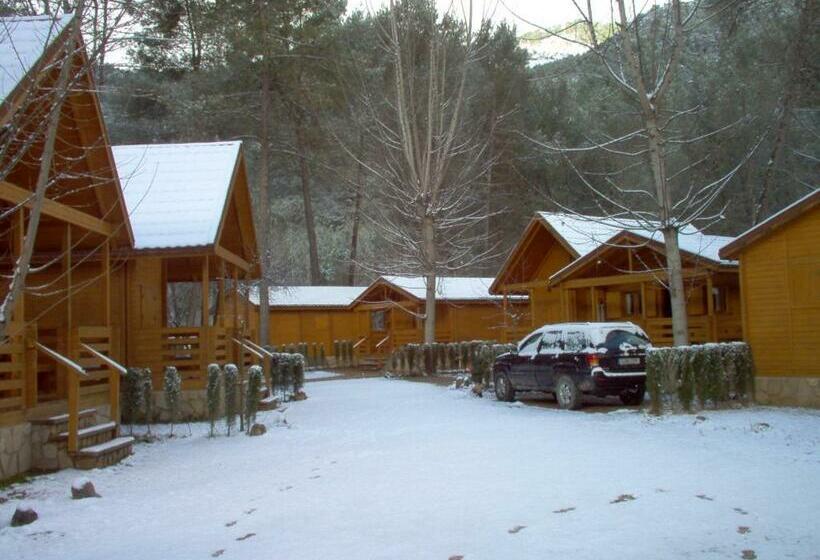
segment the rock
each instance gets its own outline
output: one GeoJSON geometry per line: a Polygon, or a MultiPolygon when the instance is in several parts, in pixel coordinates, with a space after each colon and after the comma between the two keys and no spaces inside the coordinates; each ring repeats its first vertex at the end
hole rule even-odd
{"type": "Polygon", "coordinates": [[[756,433],[759,433],[767,431],[772,427],[767,423],[765,422],[758,422],[760,423],[755,423],[752,427],[752,431],[756,433]]]}
{"type": "Polygon", "coordinates": [[[101,496],[97,493],[93,484],[89,479],[82,477],[74,480],[71,489],[72,499],[80,499],[96,497],[100,497],[101,496]]]}
{"type": "Polygon", "coordinates": [[[472,386],[471,390],[473,394],[480,398],[483,397],[484,385],[481,383],[476,383],[476,384],[472,386]]]}
{"type": "Polygon", "coordinates": [[[248,431],[248,436],[260,436],[266,433],[266,426],[258,423],[254,423],[248,431]]]}
{"type": "Polygon", "coordinates": [[[293,401],[302,401],[307,399],[308,398],[306,394],[303,390],[300,390],[294,394],[291,399],[293,401]]]}
{"type": "Polygon", "coordinates": [[[34,511],[32,507],[26,504],[21,504],[17,506],[11,521],[11,526],[14,527],[23,526],[32,523],[38,519],[38,514],[34,511]]]}
{"type": "Polygon", "coordinates": [[[464,377],[460,376],[457,376],[455,382],[455,388],[460,390],[463,386],[464,388],[465,381],[464,377]]]}

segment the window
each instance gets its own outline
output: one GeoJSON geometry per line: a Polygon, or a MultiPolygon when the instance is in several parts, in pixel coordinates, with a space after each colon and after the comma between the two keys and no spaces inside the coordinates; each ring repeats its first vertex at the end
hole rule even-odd
{"type": "Polygon", "coordinates": [[[519,355],[535,355],[537,345],[541,339],[542,335],[540,332],[532,335],[520,344],[518,352],[519,352],[519,355]]]}
{"type": "Polygon", "coordinates": [[[635,292],[627,292],[623,294],[623,302],[624,316],[634,316],[640,314],[641,308],[640,294],[635,292]]]}
{"type": "Polygon", "coordinates": [[[585,333],[578,331],[570,331],[566,333],[565,342],[565,349],[569,352],[580,352],[589,346],[588,338],[585,333]]]}
{"type": "Polygon", "coordinates": [[[551,331],[544,333],[540,350],[541,353],[559,353],[562,349],[562,339],[560,331],[551,331]]]}
{"type": "Polygon", "coordinates": [[[608,351],[623,351],[634,348],[645,349],[649,344],[649,340],[641,334],[618,329],[608,332],[603,345],[608,351]]]}
{"type": "Polygon", "coordinates": [[[725,288],[718,286],[713,286],[712,291],[713,307],[715,313],[722,313],[727,311],[726,290],[725,288]]]}
{"type": "Polygon", "coordinates": [[[371,331],[382,332],[386,330],[385,321],[386,323],[386,312],[383,310],[376,310],[371,312],[371,331]]]}

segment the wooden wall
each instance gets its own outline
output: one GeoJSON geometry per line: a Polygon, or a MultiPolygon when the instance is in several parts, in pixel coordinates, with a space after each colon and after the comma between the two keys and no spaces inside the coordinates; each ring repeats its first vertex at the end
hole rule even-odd
{"type": "Polygon", "coordinates": [[[759,376],[820,376],[820,363],[816,356],[820,338],[820,209],[816,208],[749,246],[740,254],[741,270],[741,286],[744,309],[744,338],[751,345],[759,376]]]}
{"type": "Polygon", "coordinates": [[[325,308],[304,308],[272,308],[270,314],[270,344],[279,345],[301,342],[323,344],[327,355],[333,355],[333,340],[354,340],[357,336],[357,328],[355,312],[349,309],[325,308]]]}

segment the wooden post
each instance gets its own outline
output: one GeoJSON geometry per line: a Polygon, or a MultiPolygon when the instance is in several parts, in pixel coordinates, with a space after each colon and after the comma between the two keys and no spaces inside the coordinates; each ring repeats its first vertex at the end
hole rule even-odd
{"type": "Polygon", "coordinates": [[[219,259],[219,270],[220,268],[218,283],[218,318],[221,326],[224,327],[224,318],[227,311],[226,308],[225,286],[226,268],[224,259],[219,259]]]}
{"type": "Polygon", "coordinates": [[[503,319],[503,335],[502,342],[507,343],[510,337],[509,335],[508,312],[508,293],[505,287],[503,291],[502,307],[503,319]]]}
{"type": "MultiPolygon", "coordinates": [[[[66,224],[63,247],[64,252],[63,261],[66,289],[66,319],[65,330],[66,356],[70,359],[74,358],[73,348],[74,344],[72,305],[72,239],[71,224],[66,224]]],[[[80,380],[74,372],[63,366],[64,375],[67,384],[68,426],[68,453],[74,453],[78,452],[79,406],[79,398],[80,380]]]]}
{"type": "Polygon", "coordinates": [[[717,342],[717,332],[713,293],[713,283],[712,274],[708,274],[706,278],[706,289],[707,317],[710,342],[717,342]]]}
{"type": "MultiPolygon", "coordinates": [[[[233,337],[239,337],[239,322],[238,299],[238,269],[234,264],[232,268],[233,278],[233,337]]],[[[239,362],[244,356],[240,356],[241,350],[237,349],[237,345],[233,345],[234,363],[239,368],[239,362]]]]}
{"type": "Polygon", "coordinates": [[[590,290],[590,303],[591,307],[590,314],[590,321],[597,321],[597,304],[595,291],[595,287],[591,285],[590,290]]]}
{"type": "MultiPolygon", "coordinates": [[[[251,331],[250,324],[250,301],[248,297],[245,297],[243,305],[243,335],[242,340],[244,341],[246,337],[252,340],[255,338],[255,334],[251,331]]],[[[244,277],[245,280],[248,281],[250,276],[250,272],[246,271],[244,277]]],[[[244,345],[243,348],[243,355],[244,353],[244,345]]],[[[243,359],[244,361],[244,354],[243,359]]]]}
{"type": "MultiPolygon", "coordinates": [[[[111,320],[111,310],[110,243],[107,239],[103,246],[102,263],[102,268],[104,287],[104,321],[108,335],[109,350],[108,355],[114,358],[115,337],[112,331],[111,320]]],[[[120,418],[119,396],[120,372],[109,366],[108,367],[109,403],[111,420],[119,424],[120,418]]]]}
{"type": "Polygon", "coordinates": [[[205,255],[202,262],[201,281],[201,321],[199,341],[200,359],[200,374],[204,373],[209,363],[211,363],[210,348],[210,288],[209,265],[209,256],[205,255]]]}

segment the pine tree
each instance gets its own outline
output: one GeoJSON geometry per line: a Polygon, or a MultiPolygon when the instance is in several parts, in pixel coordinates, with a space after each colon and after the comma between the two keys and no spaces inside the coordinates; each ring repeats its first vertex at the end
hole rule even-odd
{"type": "Polygon", "coordinates": [[[144,418],[148,434],[151,434],[151,422],[153,421],[154,407],[153,384],[153,378],[151,370],[148,368],[142,369],[142,388],[143,396],[144,418]]]}
{"type": "Polygon", "coordinates": [[[168,409],[169,416],[169,420],[171,424],[171,434],[173,434],[174,424],[178,421],[181,393],[181,379],[177,369],[173,366],[169,366],[165,368],[164,383],[164,390],[165,402],[168,409]]]}
{"type": "Polygon", "coordinates": [[[210,428],[209,436],[212,437],[215,435],[215,427],[219,411],[219,400],[221,371],[218,364],[213,363],[208,366],[207,395],[207,405],[210,428]]]}
{"type": "Polygon", "coordinates": [[[246,424],[248,427],[248,432],[255,421],[258,409],[259,397],[264,377],[262,368],[257,365],[252,365],[248,371],[248,380],[246,397],[245,402],[245,412],[246,424]]]}
{"type": "Polygon", "coordinates": [[[238,369],[236,365],[232,364],[227,364],[224,369],[224,407],[225,419],[227,431],[227,435],[230,436],[232,427],[235,426],[237,414],[237,389],[238,369]]]}
{"type": "Polygon", "coordinates": [[[122,410],[123,417],[129,425],[129,433],[133,434],[133,425],[137,420],[137,416],[142,407],[143,399],[142,376],[141,371],[136,368],[128,368],[125,377],[123,387],[122,410]]]}

